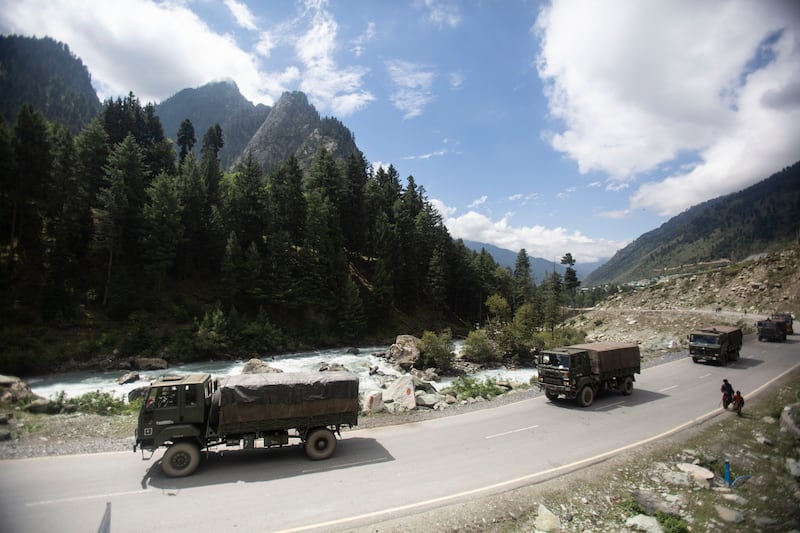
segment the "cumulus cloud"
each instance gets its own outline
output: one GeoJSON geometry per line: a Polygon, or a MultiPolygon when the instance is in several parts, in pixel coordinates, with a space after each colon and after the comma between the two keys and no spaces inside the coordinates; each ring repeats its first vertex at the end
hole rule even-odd
{"type": "Polygon", "coordinates": [[[652,3],[593,0],[566,1],[556,0],[541,11],[534,29],[542,45],[536,69],[544,82],[551,117],[561,124],[545,134],[553,148],[573,159],[581,172],[599,171],[608,174],[607,190],[618,190],[639,179],[649,179],[631,196],[631,207],[651,209],[662,215],[672,215],[704,200],[743,188],[798,160],[800,141],[800,6],[795,2],[706,1],[680,0],[652,3]],[[671,174],[663,170],[671,166],[681,167],[681,159],[693,159],[692,168],[671,174]]]}
{"type": "Polygon", "coordinates": [[[238,2],[235,0],[225,0],[224,2],[226,6],[230,11],[234,17],[238,25],[249,30],[256,30],[257,28],[254,16],[246,4],[238,2]]]}
{"type": "Polygon", "coordinates": [[[435,199],[430,202],[441,215],[448,230],[453,237],[493,244],[512,251],[518,251],[524,248],[529,256],[544,258],[559,258],[569,252],[581,262],[593,262],[613,256],[616,251],[628,244],[628,241],[617,241],[589,237],[578,231],[570,231],[562,227],[548,228],[540,225],[530,226],[514,226],[511,221],[513,214],[508,213],[498,220],[493,220],[489,217],[471,210],[462,215],[457,215],[457,209],[446,205],[442,201],[435,199]]]}
{"type": "Polygon", "coordinates": [[[403,118],[408,119],[421,115],[424,107],[433,99],[431,88],[435,76],[433,72],[420,65],[411,62],[399,60],[386,61],[386,67],[389,73],[390,77],[396,88],[391,96],[391,100],[394,106],[405,113],[403,118]]]}

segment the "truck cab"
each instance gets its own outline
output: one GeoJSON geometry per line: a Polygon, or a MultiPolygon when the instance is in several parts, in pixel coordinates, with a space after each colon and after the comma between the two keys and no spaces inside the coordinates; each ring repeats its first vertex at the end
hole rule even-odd
{"type": "Polygon", "coordinates": [[[693,331],[688,335],[689,345],[689,354],[694,363],[703,362],[715,362],[724,366],[728,361],[739,360],[743,339],[743,334],[741,328],[728,326],[710,326],[693,331]]]}
{"type": "Polygon", "coordinates": [[[138,419],[135,448],[154,450],[166,442],[185,437],[201,437],[205,433],[208,422],[207,418],[213,392],[213,381],[208,373],[188,375],[165,376],[153,382],[145,395],[138,419]]]}
{"type": "Polygon", "coordinates": [[[776,313],[772,313],[771,320],[777,323],[779,328],[783,329],[785,334],[789,335],[793,334],[793,317],[790,313],[786,312],[780,312],[776,313]]]}

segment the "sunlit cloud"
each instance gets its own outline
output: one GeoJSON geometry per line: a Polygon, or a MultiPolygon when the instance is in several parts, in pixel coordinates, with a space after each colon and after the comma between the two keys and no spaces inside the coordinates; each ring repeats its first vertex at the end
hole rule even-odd
{"type": "Polygon", "coordinates": [[[254,16],[246,4],[233,0],[224,0],[225,5],[230,11],[234,17],[238,25],[248,30],[256,30],[257,28],[254,16]]]}
{"type": "Polygon", "coordinates": [[[661,215],[673,215],[704,200],[744,188],[797,161],[800,142],[800,10],[794,2],[744,2],[677,0],[656,3],[620,2],[612,0],[555,0],[540,11],[534,30],[541,46],[536,69],[544,83],[550,116],[562,125],[543,134],[552,147],[575,161],[580,172],[602,172],[609,176],[605,189],[615,192],[643,178],[649,179],[631,196],[631,207],[651,209],[661,215]],[[691,167],[664,174],[664,169],[681,167],[678,158],[694,158],[691,167]],[[603,49],[602,58],[594,52],[603,49]]]}
{"type": "Polygon", "coordinates": [[[386,61],[386,67],[396,88],[391,97],[391,101],[396,108],[405,113],[403,118],[408,119],[420,116],[424,108],[433,98],[431,89],[435,74],[422,66],[411,62],[399,60],[386,61]]]}
{"type": "Polygon", "coordinates": [[[426,11],[426,20],[431,23],[440,28],[446,27],[453,28],[458,27],[462,19],[459,7],[457,3],[443,0],[417,0],[417,4],[426,11]]]}
{"type": "Polygon", "coordinates": [[[482,195],[482,196],[472,202],[467,206],[470,208],[474,208],[486,203],[488,199],[488,195],[482,195]]]}

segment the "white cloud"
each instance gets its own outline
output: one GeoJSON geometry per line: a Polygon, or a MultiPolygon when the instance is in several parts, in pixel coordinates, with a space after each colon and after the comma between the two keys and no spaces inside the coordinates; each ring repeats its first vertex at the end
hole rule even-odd
{"type": "Polygon", "coordinates": [[[360,56],[365,52],[365,44],[373,40],[376,34],[376,26],[374,22],[369,22],[365,30],[361,35],[357,36],[354,41],[353,50],[356,56],[360,56]]]}
{"type": "Polygon", "coordinates": [[[629,216],[631,212],[628,208],[623,210],[618,210],[601,212],[599,215],[604,218],[607,218],[616,220],[623,219],[629,216]]]}
{"type": "Polygon", "coordinates": [[[488,195],[482,195],[482,196],[472,202],[467,206],[470,208],[474,208],[486,203],[488,199],[488,195]]]}
{"type": "Polygon", "coordinates": [[[234,17],[238,25],[248,30],[256,30],[255,18],[254,16],[246,4],[238,2],[235,0],[224,0],[225,5],[230,11],[234,17]]]}
{"type": "Polygon", "coordinates": [[[404,160],[425,160],[430,159],[433,157],[439,157],[444,155],[448,152],[445,150],[437,150],[437,151],[426,153],[425,154],[408,156],[403,157],[404,160]]]}
{"type": "Polygon", "coordinates": [[[363,76],[367,73],[367,69],[360,67],[338,67],[333,57],[337,44],[336,40],[338,25],[331,13],[325,10],[324,3],[313,7],[313,12],[311,26],[297,41],[295,46],[296,52],[305,68],[300,88],[313,101],[318,102],[338,116],[346,116],[364,107],[375,99],[370,92],[363,89],[363,76]]]}
{"type": "Polygon", "coordinates": [[[419,65],[410,62],[399,60],[386,61],[386,67],[393,82],[397,88],[390,98],[396,108],[404,112],[404,119],[420,116],[424,107],[433,99],[431,89],[435,75],[430,71],[419,65]]]}
{"type": "Polygon", "coordinates": [[[442,216],[445,224],[452,237],[492,244],[515,252],[524,248],[529,256],[544,258],[561,258],[567,251],[582,262],[592,262],[613,256],[616,251],[629,243],[624,242],[593,238],[587,236],[578,231],[570,231],[563,227],[549,228],[542,226],[513,226],[510,222],[512,214],[508,213],[498,220],[493,220],[488,216],[472,211],[456,217],[457,210],[448,206],[441,201],[435,199],[430,202],[442,216]]]}
{"type": "Polygon", "coordinates": [[[547,134],[553,147],[576,161],[581,172],[598,171],[608,174],[607,190],[617,190],[646,175],[652,178],[660,168],[679,165],[686,156],[697,160],[693,168],[641,186],[631,197],[631,206],[652,209],[662,215],[671,215],[704,200],[745,187],[798,160],[800,137],[800,5],[792,2],[707,1],[675,0],[668,2],[621,2],[614,0],[555,1],[541,11],[535,28],[542,45],[538,63],[539,76],[544,80],[551,116],[562,125],[547,134]]]}
{"type": "Polygon", "coordinates": [[[259,40],[255,47],[255,50],[258,55],[265,58],[269,58],[271,54],[273,49],[277,46],[274,36],[270,32],[262,31],[259,35],[259,40]]]}
{"type": "Polygon", "coordinates": [[[426,17],[427,21],[441,28],[445,26],[452,28],[458,27],[461,21],[461,14],[458,6],[455,2],[451,2],[439,0],[422,0],[416,4],[426,10],[426,17]]]}
{"type": "Polygon", "coordinates": [[[464,81],[464,75],[458,72],[454,72],[449,75],[450,85],[452,89],[457,90],[461,89],[463,85],[464,81]]]}

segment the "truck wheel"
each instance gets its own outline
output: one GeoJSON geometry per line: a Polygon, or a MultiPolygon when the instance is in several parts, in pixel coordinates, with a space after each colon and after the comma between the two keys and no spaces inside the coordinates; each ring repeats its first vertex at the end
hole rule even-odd
{"type": "Polygon", "coordinates": [[[558,399],[559,395],[558,393],[550,390],[546,389],[545,394],[548,400],[552,401],[556,401],[558,399]]]}
{"type": "Polygon", "coordinates": [[[634,387],[633,383],[633,379],[629,376],[624,378],[621,389],[622,395],[631,395],[634,387]]]}
{"type": "Polygon", "coordinates": [[[764,340],[763,336],[758,336],[758,340],[759,342],[763,342],[764,340]]]}
{"type": "Polygon", "coordinates": [[[693,364],[694,362],[695,364],[698,363],[698,358],[696,357],[692,357],[693,364]]]}
{"type": "Polygon", "coordinates": [[[590,406],[593,402],[595,394],[591,386],[587,385],[586,384],[579,394],[578,398],[578,402],[582,407],[586,407],[590,406]]]}
{"type": "Polygon", "coordinates": [[[326,428],[318,428],[310,432],[305,443],[305,450],[308,457],[313,460],[323,460],[329,458],[333,453],[336,447],[337,442],[334,433],[326,428]]]}
{"type": "Polygon", "coordinates": [[[165,453],[162,460],[162,469],[167,476],[172,477],[181,477],[190,475],[196,470],[199,465],[200,459],[200,451],[196,444],[189,442],[179,442],[170,446],[165,453]]]}

